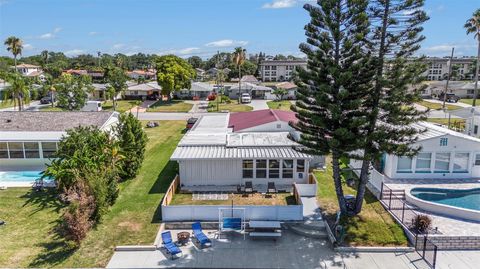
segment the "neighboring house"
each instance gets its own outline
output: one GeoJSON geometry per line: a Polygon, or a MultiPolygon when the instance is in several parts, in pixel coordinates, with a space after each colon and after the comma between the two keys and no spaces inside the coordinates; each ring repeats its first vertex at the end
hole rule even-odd
{"type": "Polygon", "coordinates": [[[196,79],[197,81],[201,81],[205,79],[206,77],[206,71],[200,68],[195,68],[196,74],[196,79]]]}
{"type": "Polygon", "coordinates": [[[9,83],[2,79],[0,79],[0,102],[3,102],[5,99],[5,92],[10,85],[9,83]]]}
{"type": "Polygon", "coordinates": [[[175,98],[184,99],[189,99],[194,97],[194,96],[202,98],[206,98],[210,93],[214,92],[214,85],[202,82],[192,82],[191,87],[190,89],[184,89],[177,91],[176,90],[173,94],[175,98]]]}
{"type": "Polygon", "coordinates": [[[161,86],[159,86],[157,82],[148,82],[146,83],[138,84],[134,85],[130,85],[124,93],[125,99],[139,99],[143,100],[148,99],[154,100],[158,99],[161,95],[161,86]]]}
{"type": "Polygon", "coordinates": [[[226,77],[227,76],[231,70],[229,68],[219,69],[214,67],[212,68],[211,68],[206,71],[205,70],[205,75],[211,78],[215,78],[216,77],[218,72],[222,70],[226,77]]]}
{"type": "Polygon", "coordinates": [[[132,79],[137,80],[141,78],[147,80],[151,80],[156,78],[156,76],[155,72],[142,70],[132,70],[134,71],[129,71],[127,72],[127,76],[132,79]]]}
{"type": "Polygon", "coordinates": [[[450,115],[458,117],[465,119],[465,126],[464,133],[471,136],[475,137],[480,138],[480,128],[479,130],[480,122],[480,108],[476,107],[475,108],[471,107],[465,107],[467,108],[462,108],[450,111],[449,112],[450,115]]]}
{"type": "MultiPolygon", "coordinates": [[[[291,82],[282,82],[275,85],[274,88],[279,89],[283,89],[287,90],[287,94],[283,96],[283,99],[289,100],[296,99],[296,94],[298,87],[298,86],[291,82]]],[[[269,94],[266,99],[277,99],[277,95],[276,97],[272,92],[270,96],[269,94]]]]}
{"type": "Polygon", "coordinates": [[[249,93],[252,97],[252,98],[261,99],[274,99],[271,93],[273,90],[272,88],[247,82],[243,82],[245,83],[241,83],[241,85],[235,84],[231,87],[225,90],[225,94],[229,96],[229,97],[233,99],[237,99],[239,94],[245,93],[249,93]]]}
{"type": "Polygon", "coordinates": [[[264,185],[272,181],[280,188],[291,188],[292,183],[308,183],[308,173],[312,156],[296,150],[300,145],[289,139],[289,132],[284,129],[277,131],[268,131],[262,125],[266,126],[267,122],[258,122],[256,126],[250,125],[246,128],[238,127],[245,124],[241,119],[245,117],[252,118],[245,115],[238,117],[228,113],[218,115],[205,115],[200,118],[189,132],[182,138],[170,159],[178,162],[180,183],[186,190],[190,186],[214,186],[236,186],[251,180],[254,185],[264,185]],[[254,130],[257,125],[257,131],[246,131],[247,129],[254,130]],[[239,133],[234,129],[244,130],[239,133]]]}
{"type": "Polygon", "coordinates": [[[104,78],[104,73],[100,71],[92,71],[80,69],[69,69],[63,71],[63,74],[69,74],[73,76],[77,76],[86,75],[90,76],[94,82],[102,82],[104,78]]]}
{"type": "Polygon", "coordinates": [[[80,126],[95,126],[105,131],[110,131],[118,122],[118,113],[114,112],[30,112],[26,111],[18,112],[12,112],[0,112],[0,170],[27,170],[43,168],[57,149],[57,144],[66,133],[67,130],[80,126]]]}
{"type": "Polygon", "coordinates": [[[263,82],[280,81],[289,81],[292,79],[293,71],[297,68],[307,68],[307,60],[267,60],[263,61],[259,64],[260,68],[260,75],[263,82]]]}
{"type": "Polygon", "coordinates": [[[251,75],[243,75],[241,79],[241,83],[249,83],[257,85],[261,84],[260,83],[260,82],[255,76],[251,75]]]}
{"type": "MultiPolygon", "coordinates": [[[[33,65],[29,64],[20,64],[16,66],[17,72],[18,72],[25,76],[29,76],[33,74],[38,74],[43,71],[42,70],[40,66],[33,65]]],[[[11,67],[14,68],[14,66],[11,67]]]]}
{"type": "MultiPolygon", "coordinates": [[[[397,179],[439,179],[438,184],[443,179],[459,179],[478,178],[480,175],[480,139],[460,133],[426,122],[420,122],[414,125],[420,130],[426,129],[426,132],[419,134],[418,139],[414,146],[418,146],[422,148],[414,158],[385,154],[377,167],[377,171],[381,173],[386,177],[394,181],[397,179]]],[[[354,167],[358,167],[361,162],[352,160],[350,164],[354,167]]]]}
{"type": "MultiPolygon", "coordinates": [[[[448,87],[448,93],[453,93],[457,96],[461,98],[473,98],[474,94],[474,82],[458,81],[450,81],[448,87]]],[[[423,97],[427,97],[438,96],[445,91],[446,80],[442,81],[432,81],[428,82],[427,87],[421,94],[423,97]]]]}
{"type": "Polygon", "coordinates": [[[95,100],[102,101],[106,99],[106,91],[108,84],[92,83],[93,88],[94,88],[92,93],[88,93],[88,98],[91,100],[95,100]]]}
{"type": "MultiPolygon", "coordinates": [[[[287,132],[292,133],[297,132],[289,124],[289,122],[298,122],[294,112],[278,110],[266,109],[263,110],[259,110],[246,112],[231,113],[229,119],[228,127],[233,129],[231,130],[234,132],[287,132]]],[[[299,135],[295,135],[297,139],[299,135]]]]}

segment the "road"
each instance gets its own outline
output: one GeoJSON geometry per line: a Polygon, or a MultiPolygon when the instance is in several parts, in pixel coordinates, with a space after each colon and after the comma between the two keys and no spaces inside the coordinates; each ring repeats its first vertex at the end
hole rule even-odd
{"type": "Polygon", "coordinates": [[[202,115],[215,115],[224,114],[222,113],[180,113],[154,112],[146,112],[142,113],[138,113],[138,119],[141,120],[187,120],[188,118],[195,117],[199,117],[202,115]]]}

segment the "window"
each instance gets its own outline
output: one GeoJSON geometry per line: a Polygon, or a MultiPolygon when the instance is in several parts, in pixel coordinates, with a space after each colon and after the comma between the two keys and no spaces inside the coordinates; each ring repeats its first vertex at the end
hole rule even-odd
{"type": "Polygon", "coordinates": [[[57,146],[55,142],[41,142],[42,148],[43,158],[50,158],[54,157],[54,155],[57,149],[57,146]]]}
{"type": "Polygon", "coordinates": [[[440,146],[447,146],[448,144],[448,138],[440,138],[440,146]]]}
{"type": "Polygon", "coordinates": [[[270,66],[265,66],[265,70],[270,70],[270,66]]]}
{"type": "Polygon", "coordinates": [[[453,164],[453,172],[456,173],[468,173],[469,155],[469,153],[455,153],[455,156],[453,164]]]}
{"type": "Polygon", "coordinates": [[[480,154],[476,154],[475,157],[475,165],[480,165],[480,154]]]}
{"type": "Polygon", "coordinates": [[[282,177],[285,178],[293,178],[293,160],[283,160],[282,173],[282,177]]]}
{"type": "Polygon", "coordinates": [[[243,174],[242,173],[243,178],[253,178],[253,160],[243,160],[242,166],[243,174]]]}
{"type": "Polygon", "coordinates": [[[411,173],[412,169],[412,159],[413,158],[401,156],[403,157],[398,157],[397,166],[397,173],[411,173]]]}
{"type": "Polygon", "coordinates": [[[256,160],[256,178],[267,178],[267,160],[256,160]]]}
{"type": "Polygon", "coordinates": [[[271,70],[277,70],[277,66],[271,66],[271,70]]]}
{"type": "Polygon", "coordinates": [[[435,158],[435,172],[438,173],[447,173],[449,172],[450,158],[450,153],[436,153],[435,158]]]}
{"type": "Polygon", "coordinates": [[[277,124],[276,127],[278,129],[282,128],[281,127],[281,124],[277,124]]]}
{"type": "Polygon", "coordinates": [[[10,158],[15,159],[24,158],[23,143],[24,142],[9,142],[8,145],[9,146],[10,158]]]}
{"type": "Polygon", "coordinates": [[[415,172],[417,173],[421,173],[430,172],[431,166],[431,161],[432,153],[418,153],[416,161],[416,165],[415,172]]]}
{"type": "Polygon", "coordinates": [[[305,172],[305,160],[297,160],[297,164],[296,171],[302,173],[300,172],[305,172]]]}
{"type": "Polygon", "coordinates": [[[279,178],[279,161],[277,160],[269,160],[269,178],[279,178]]]}
{"type": "Polygon", "coordinates": [[[0,142],[0,159],[7,159],[9,158],[8,151],[8,147],[6,142],[0,142]]]}
{"type": "Polygon", "coordinates": [[[26,142],[24,143],[25,153],[25,157],[28,158],[40,158],[38,142],[26,142]]]}
{"type": "Polygon", "coordinates": [[[474,134],[478,134],[478,125],[474,125],[474,134]]]}

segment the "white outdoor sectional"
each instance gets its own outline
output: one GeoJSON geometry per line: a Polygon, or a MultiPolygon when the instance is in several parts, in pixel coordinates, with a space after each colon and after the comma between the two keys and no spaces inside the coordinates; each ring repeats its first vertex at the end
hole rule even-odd
{"type": "Polygon", "coordinates": [[[313,157],[295,149],[300,145],[289,139],[289,132],[282,130],[278,132],[267,132],[259,130],[255,132],[235,132],[229,127],[232,123],[229,119],[231,114],[222,114],[220,115],[206,115],[201,117],[192,129],[182,139],[170,159],[179,163],[180,184],[184,187],[195,186],[231,186],[242,185],[247,181],[251,181],[255,185],[265,185],[272,180],[278,186],[290,186],[294,183],[308,183],[309,162],[313,157]]]}

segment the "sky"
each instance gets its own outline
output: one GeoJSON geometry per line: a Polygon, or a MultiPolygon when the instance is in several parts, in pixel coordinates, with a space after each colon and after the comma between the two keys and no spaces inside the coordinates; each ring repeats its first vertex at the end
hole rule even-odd
{"type": "MultiPolygon", "coordinates": [[[[312,0],[0,0],[0,41],[12,35],[19,37],[24,41],[24,56],[37,54],[44,50],[64,52],[68,57],[86,53],[95,54],[99,51],[103,53],[123,53],[129,55],[139,52],[151,54],[174,54],[184,57],[196,55],[206,59],[218,51],[231,51],[238,46],[246,48],[248,53],[266,52],[271,55],[280,54],[301,56],[298,46],[305,38],[303,27],[309,20],[308,13],[301,7],[307,2],[313,3],[312,0]]],[[[425,9],[431,20],[424,24],[426,39],[423,43],[420,53],[430,56],[448,56],[453,45],[458,57],[476,55],[476,45],[473,35],[467,36],[463,27],[464,23],[480,5],[480,0],[426,0],[425,9]]],[[[0,55],[9,55],[4,46],[0,51],[0,55]]]]}

